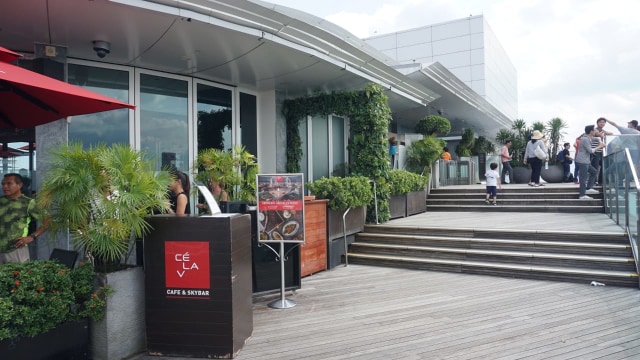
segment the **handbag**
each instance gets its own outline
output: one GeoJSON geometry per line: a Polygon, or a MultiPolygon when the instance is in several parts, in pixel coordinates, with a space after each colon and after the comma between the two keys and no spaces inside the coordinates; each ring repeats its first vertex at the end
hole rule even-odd
{"type": "Polygon", "coordinates": [[[539,159],[541,160],[545,160],[547,157],[547,156],[546,152],[539,147],[536,147],[534,151],[534,155],[539,159]]]}

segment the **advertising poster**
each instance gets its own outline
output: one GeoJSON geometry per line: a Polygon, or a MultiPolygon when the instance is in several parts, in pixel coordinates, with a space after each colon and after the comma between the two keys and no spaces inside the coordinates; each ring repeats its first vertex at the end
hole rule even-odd
{"type": "Polygon", "coordinates": [[[209,262],[209,242],[205,241],[165,241],[165,274],[166,298],[175,298],[210,299],[211,295],[210,293],[211,289],[209,262]]]}
{"type": "Polygon", "coordinates": [[[259,242],[287,242],[304,243],[304,189],[303,174],[258,174],[257,179],[258,218],[259,242]]]}

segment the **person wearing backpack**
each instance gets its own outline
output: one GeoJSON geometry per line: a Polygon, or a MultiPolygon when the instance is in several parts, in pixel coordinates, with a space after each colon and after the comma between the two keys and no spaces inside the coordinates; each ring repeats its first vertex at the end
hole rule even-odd
{"type": "Polygon", "coordinates": [[[570,143],[566,142],[568,143],[564,143],[564,148],[557,155],[557,162],[563,165],[563,182],[571,182],[570,175],[571,174],[570,169],[570,165],[572,164],[573,160],[570,155],[570,143]]]}

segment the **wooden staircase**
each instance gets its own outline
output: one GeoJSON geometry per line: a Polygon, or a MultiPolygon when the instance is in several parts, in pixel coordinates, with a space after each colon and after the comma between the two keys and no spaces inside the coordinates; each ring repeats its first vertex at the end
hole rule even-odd
{"type": "Polygon", "coordinates": [[[559,212],[582,213],[604,213],[603,195],[600,188],[596,188],[601,194],[591,196],[593,200],[584,200],[578,199],[579,191],[578,186],[574,184],[563,184],[559,187],[532,187],[524,185],[504,185],[498,196],[497,206],[485,204],[485,187],[479,184],[475,187],[468,188],[450,187],[445,187],[431,190],[427,198],[427,211],[456,211],[511,212],[559,212]]]}
{"type": "Polygon", "coordinates": [[[486,205],[484,201],[484,189],[443,188],[429,194],[427,201],[427,211],[450,212],[442,215],[455,217],[455,211],[487,213],[487,226],[471,229],[461,224],[460,228],[417,225],[367,225],[363,232],[356,234],[355,242],[350,245],[348,256],[349,263],[427,270],[442,271],[585,283],[597,282],[609,285],[639,287],[639,282],[631,247],[625,233],[601,233],[592,231],[528,230],[500,229],[499,223],[491,212],[500,211],[516,212],[585,213],[601,213],[604,208],[602,195],[591,195],[594,200],[579,200],[577,187],[570,186],[552,189],[523,187],[510,189],[507,184],[498,196],[498,206],[486,205]]]}
{"type": "Polygon", "coordinates": [[[408,228],[384,225],[370,225],[365,227],[365,231],[356,235],[356,240],[350,247],[348,255],[349,263],[478,274],[575,282],[589,282],[594,281],[608,285],[629,286],[639,286],[632,251],[625,235],[614,236],[589,232],[562,232],[479,230],[464,230],[433,228],[408,228]]]}

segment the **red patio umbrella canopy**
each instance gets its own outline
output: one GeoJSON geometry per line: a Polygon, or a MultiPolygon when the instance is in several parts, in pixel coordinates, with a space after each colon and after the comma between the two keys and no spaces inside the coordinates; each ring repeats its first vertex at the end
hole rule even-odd
{"type": "Polygon", "coordinates": [[[123,108],[135,109],[134,106],[70,84],[0,61],[0,126],[16,128],[28,128],[43,124],[69,116],[100,112],[123,108]]]}
{"type": "Polygon", "coordinates": [[[22,55],[0,46],[0,61],[3,62],[12,62],[16,60],[21,57],[22,57],[22,55]]]}

